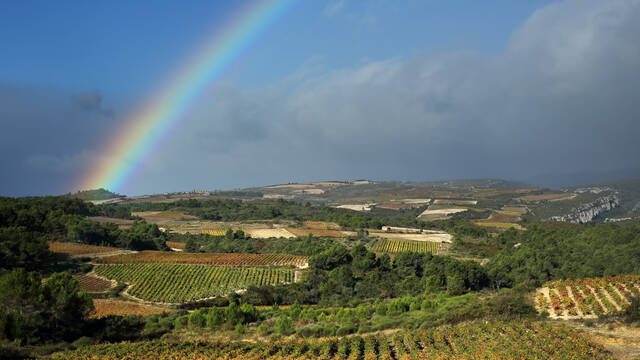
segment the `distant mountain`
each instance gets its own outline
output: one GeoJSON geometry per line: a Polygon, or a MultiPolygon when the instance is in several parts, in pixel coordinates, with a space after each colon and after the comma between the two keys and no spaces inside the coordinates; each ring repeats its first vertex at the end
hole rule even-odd
{"type": "Polygon", "coordinates": [[[424,184],[434,186],[438,186],[454,188],[480,188],[503,189],[513,189],[530,188],[535,186],[525,182],[508,180],[498,179],[457,179],[453,180],[435,181],[417,183],[420,184],[424,184]]]}
{"type": "Polygon", "coordinates": [[[627,179],[640,178],[640,168],[626,168],[607,171],[603,171],[599,170],[567,173],[549,173],[537,175],[524,180],[529,183],[544,187],[555,189],[586,184],[595,184],[600,183],[621,181],[627,179]]]}
{"type": "Polygon", "coordinates": [[[105,200],[109,199],[122,197],[124,195],[121,195],[114,193],[102,188],[98,189],[80,191],[73,194],[69,194],[69,196],[77,198],[84,200],[105,200]]]}

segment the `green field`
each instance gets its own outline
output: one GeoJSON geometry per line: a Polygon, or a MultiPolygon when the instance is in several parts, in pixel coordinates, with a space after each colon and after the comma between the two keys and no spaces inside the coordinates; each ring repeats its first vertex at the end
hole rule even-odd
{"type": "Polygon", "coordinates": [[[294,270],[287,268],[235,267],[150,263],[152,264],[132,264],[98,265],[95,269],[96,273],[110,279],[131,284],[128,293],[138,298],[149,301],[174,303],[202,299],[227,294],[247,287],[251,285],[272,285],[280,283],[289,283],[294,281],[294,270]]]}
{"type": "Polygon", "coordinates": [[[411,240],[389,239],[382,239],[377,243],[375,251],[380,252],[387,252],[391,253],[406,252],[434,253],[441,247],[441,243],[429,241],[415,241],[411,240]]]}

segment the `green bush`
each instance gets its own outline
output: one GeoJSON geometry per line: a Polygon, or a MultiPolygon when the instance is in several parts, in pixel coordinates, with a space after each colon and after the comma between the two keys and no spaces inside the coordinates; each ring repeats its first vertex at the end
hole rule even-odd
{"type": "Polygon", "coordinates": [[[385,302],[383,302],[379,300],[377,300],[375,306],[375,313],[380,316],[384,316],[387,315],[388,308],[385,302]]]}
{"type": "Polygon", "coordinates": [[[186,327],[188,323],[188,316],[186,315],[178,317],[174,320],[174,328],[176,329],[180,329],[186,327]]]}
{"type": "Polygon", "coordinates": [[[357,330],[357,326],[353,324],[344,324],[338,328],[336,332],[336,336],[342,336],[355,333],[357,330]]]}
{"type": "Polygon", "coordinates": [[[223,310],[216,308],[212,308],[208,313],[206,316],[206,326],[209,328],[216,328],[221,325],[225,322],[225,313],[223,310]]]}
{"type": "Polygon", "coordinates": [[[293,331],[293,322],[291,318],[289,316],[282,314],[276,321],[275,326],[275,330],[277,334],[282,335],[288,335],[292,333],[293,331]]]}
{"type": "Polygon", "coordinates": [[[199,311],[194,311],[189,315],[188,322],[189,326],[198,328],[202,328],[204,327],[206,323],[206,319],[204,315],[199,311]]]}
{"type": "Polygon", "coordinates": [[[257,331],[258,335],[263,336],[265,336],[271,333],[271,329],[269,325],[266,324],[268,323],[263,322],[257,327],[257,331]]]}

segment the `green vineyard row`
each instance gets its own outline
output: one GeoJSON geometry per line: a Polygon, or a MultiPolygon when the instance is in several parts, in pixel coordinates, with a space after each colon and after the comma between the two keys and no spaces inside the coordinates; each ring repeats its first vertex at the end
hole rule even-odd
{"type": "Polygon", "coordinates": [[[436,253],[439,248],[441,244],[437,242],[427,241],[399,240],[401,239],[382,239],[378,241],[376,248],[376,252],[388,252],[392,253],[405,252],[434,253],[436,253]]]}
{"type": "Polygon", "coordinates": [[[176,343],[156,341],[147,341],[134,343],[104,344],[86,347],[71,352],[55,354],[54,359],[82,360],[87,359],[103,360],[120,359],[244,359],[361,359],[365,360],[384,359],[612,359],[606,351],[573,329],[566,327],[527,321],[502,322],[498,321],[478,321],[454,326],[445,326],[424,330],[383,334],[324,339],[301,339],[266,342],[190,342],[176,343]]]}
{"type": "Polygon", "coordinates": [[[174,303],[192,301],[227,294],[250,286],[273,285],[283,283],[289,283],[294,281],[294,270],[289,268],[241,267],[235,267],[169,264],[156,263],[152,264],[143,263],[139,264],[129,264],[99,265],[95,267],[95,273],[110,279],[133,285],[128,290],[129,294],[138,298],[149,301],[174,303]]]}

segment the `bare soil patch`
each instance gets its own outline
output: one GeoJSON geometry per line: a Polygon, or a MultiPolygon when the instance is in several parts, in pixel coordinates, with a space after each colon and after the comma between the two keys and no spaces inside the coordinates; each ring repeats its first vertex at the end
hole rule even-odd
{"type": "Polygon", "coordinates": [[[336,208],[347,209],[357,211],[370,211],[372,206],[377,205],[374,203],[369,203],[365,204],[347,204],[336,206],[336,208]]]}

